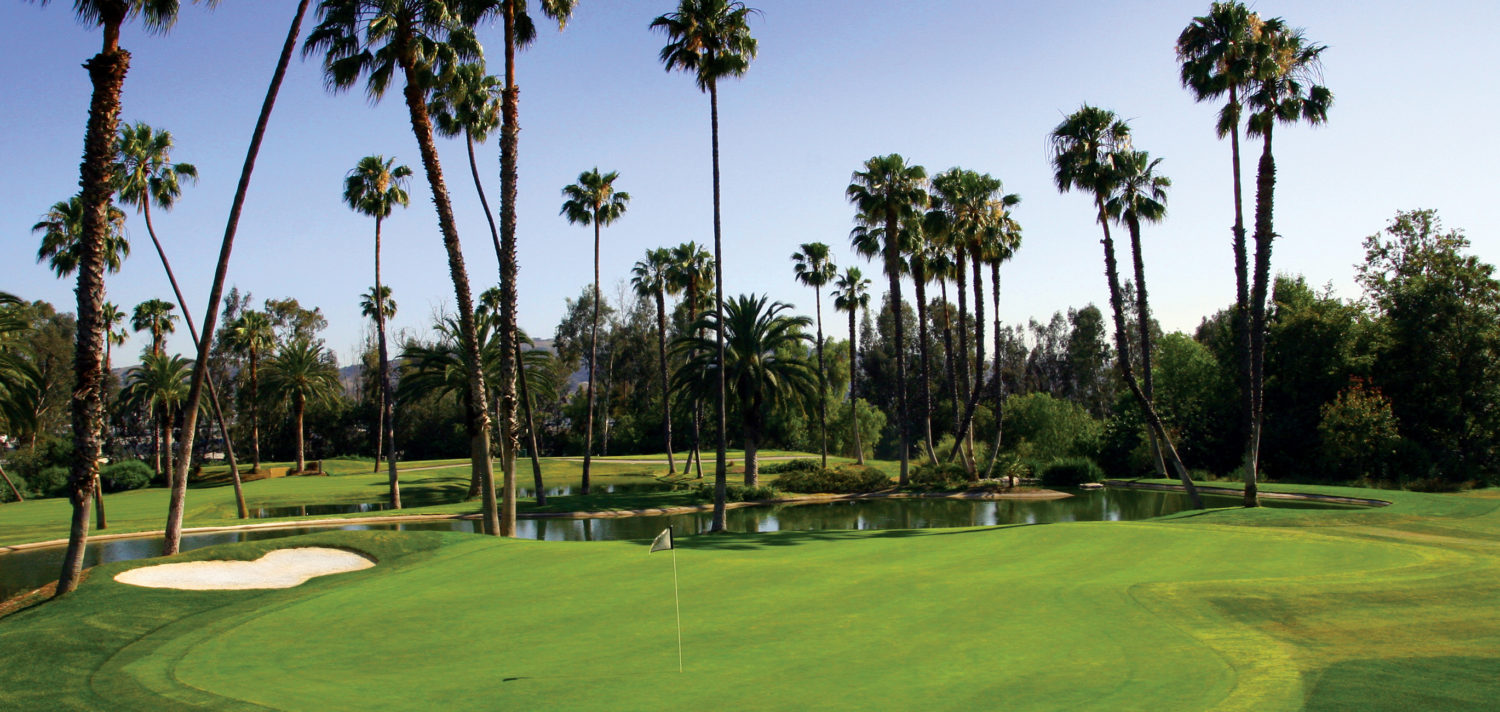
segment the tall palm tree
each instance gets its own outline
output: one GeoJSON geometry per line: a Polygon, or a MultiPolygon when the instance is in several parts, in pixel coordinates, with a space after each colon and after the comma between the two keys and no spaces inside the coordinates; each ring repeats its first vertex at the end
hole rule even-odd
{"type": "Polygon", "coordinates": [[[122,346],[128,338],[128,333],[121,328],[127,315],[111,302],[105,302],[101,311],[101,322],[105,330],[105,355],[103,363],[103,372],[107,378],[111,368],[110,366],[113,346],[122,346]]]}
{"type": "MultiPolygon", "coordinates": [[[[192,164],[171,162],[173,142],[170,132],[153,128],[141,121],[121,129],[117,142],[116,185],[123,203],[136,206],[143,216],[149,234],[194,342],[198,342],[198,332],[169,260],[155,231],[151,215],[152,204],[169,211],[180,196],[182,182],[196,182],[199,174],[192,164]]],[[[248,518],[248,509],[245,503],[231,436],[219,400],[214,382],[211,378],[206,381],[214,414],[223,440],[240,519],[248,518]]]]}
{"type": "MultiPolygon", "coordinates": [[[[714,294],[714,279],[713,256],[705,249],[690,240],[671,249],[672,261],[668,277],[674,288],[684,294],[689,326],[697,323],[699,310],[714,294]]],[[[698,480],[702,478],[701,443],[702,399],[693,393],[693,422],[692,445],[689,462],[685,462],[683,474],[687,474],[690,467],[695,465],[698,480]]]]}
{"type": "MultiPolygon", "coordinates": [[[[502,298],[498,314],[498,336],[502,344],[499,383],[501,449],[505,508],[501,515],[501,535],[514,536],[515,518],[515,453],[518,447],[516,420],[516,387],[518,363],[511,355],[520,352],[521,339],[517,323],[517,272],[516,205],[518,178],[517,159],[519,124],[519,88],[516,82],[515,54],[517,49],[527,47],[536,37],[535,24],[530,15],[528,0],[470,0],[467,6],[471,12],[468,18],[471,24],[488,15],[499,14],[503,28],[504,58],[504,83],[501,94],[501,145],[500,156],[501,200],[500,241],[497,247],[502,298]]],[[[540,0],[539,4],[543,15],[556,21],[560,30],[564,27],[576,4],[576,0],[540,0]]]]}
{"type": "Polygon", "coordinates": [[[870,280],[866,279],[857,267],[850,266],[845,268],[844,273],[836,278],[833,294],[835,310],[847,312],[849,316],[849,342],[851,377],[850,382],[851,427],[855,458],[859,464],[864,465],[864,455],[860,438],[857,385],[858,377],[856,317],[859,312],[868,308],[870,280]]]}
{"type": "MultiPolygon", "coordinates": [[[[377,436],[374,472],[378,474],[383,455],[390,449],[386,462],[394,469],[394,414],[387,420],[387,409],[394,410],[393,393],[389,384],[389,358],[379,365],[381,384],[378,397],[377,436]]],[[[384,351],[384,321],[395,316],[397,308],[389,286],[382,285],[378,291],[373,287],[360,295],[361,315],[377,323],[378,336],[382,343],[378,351],[384,351]]],[[[393,474],[391,481],[393,508],[399,508],[399,485],[393,474]]]]}
{"type": "MultiPolygon", "coordinates": [[[[401,509],[401,504],[394,443],[394,410],[386,334],[387,306],[390,292],[381,282],[381,226],[396,206],[406,206],[409,202],[406,185],[413,172],[408,166],[395,164],[395,159],[372,154],[361,159],[345,178],[344,202],[352,209],[375,220],[374,248],[374,286],[371,293],[380,295],[367,302],[371,307],[377,330],[378,362],[380,386],[375,467],[378,473],[381,457],[380,442],[385,441],[391,504],[394,509],[401,509]]],[[[389,301],[390,315],[394,316],[394,303],[389,301]]]]}
{"type": "Polygon", "coordinates": [[[326,402],[338,396],[341,388],[332,355],[320,344],[301,337],[282,346],[266,365],[266,386],[276,399],[290,404],[293,410],[296,432],[296,467],[298,474],[306,470],[304,417],[308,402],[326,402]]]}
{"type": "Polygon", "coordinates": [[[937,462],[931,424],[932,418],[931,383],[926,288],[930,280],[927,259],[929,249],[927,236],[923,227],[923,213],[918,212],[903,221],[902,229],[910,235],[903,241],[908,245],[905,257],[905,272],[912,276],[916,306],[918,330],[918,351],[919,359],[918,378],[921,385],[921,395],[920,406],[922,410],[923,447],[930,462],[937,462]]]}
{"type": "Polygon", "coordinates": [[[472,179],[489,227],[497,257],[502,253],[500,233],[488,203],[478,168],[475,150],[475,143],[483,144],[500,123],[501,101],[501,79],[487,74],[484,62],[480,59],[461,64],[448,74],[432,94],[428,108],[438,135],[448,138],[464,138],[472,179]]]}
{"type": "MultiPolygon", "coordinates": [[[[235,236],[248,192],[250,180],[277,96],[291,59],[310,0],[299,0],[253,130],[229,212],[211,285],[202,330],[197,340],[197,354],[184,413],[184,432],[180,447],[183,453],[191,453],[199,406],[208,376],[209,356],[235,236]]],[[[164,555],[178,553],[185,509],[187,457],[178,457],[180,472],[170,497],[168,515],[164,533],[164,555]]]]}
{"type": "Polygon", "coordinates": [[[829,246],[819,241],[800,245],[799,251],[791,255],[796,280],[800,283],[813,288],[815,293],[816,346],[819,390],[818,407],[820,434],[820,450],[823,466],[827,467],[827,437],[826,402],[827,380],[823,354],[823,333],[821,323],[821,288],[830,282],[837,274],[837,267],[830,261],[829,246]]]}
{"type": "Polygon", "coordinates": [[[592,225],[594,229],[594,259],[593,308],[590,343],[585,449],[582,473],[582,495],[590,492],[590,467],[592,450],[599,307],[601,301],[599,283],[600,234],[602,226],[611,224],[622,216],[626,210],[630,197],[628,193],[614,190],[614,182],[618,177],[618,172],[600,173],[597,167],[579,175],[577,183],[566,186],[561,190],[565,199],[560,212],[571,224],[592,225]]]}
{"type": "Polygon", "coordinates": [[[163,472],[175,477],[172,465],[173,422],[186,399],[191,362],[183,357],[152,352],[143,356],[141,365],[133,368],[127,374],[123,395],[125,403],[143,410],[148,417],[155,420],[164,443],[160,451],[167,453],[165,469],[158,468],[159,473],[163,472]]]}
{"type": "Polygon", "coordinates": [[[1249,282],[1245,226],[1244,222],[1239,134],[1243,111],[1242,98],[1250,87],[1255,54],[1263,23],[1258,15],[1236,0],[1212,3],[1208,15],[1196,17],[1179,35],[1176,46],[1182,84],[1192,91],[1197,102],[1227,98],[1217,117],[1216,132],[1221,139],[1227,135],[1231,138],[1234,208],[1232,239],[1236,279],[1235,328],[1241,385],[1241,412],[1243,429],[1247,437],[1245,450],[1246,506],[1255,506],[1255,463],[1249,435],[1253,432],[1255,407],[1250,386],[1252,364],[1250,343],[1249,282]]]}
{"type": "Polygon", "coordinates": [[[260,474],[259,425],[259,358],[275,346],[275,336],[271,322],[264,312],[247,310],[234,321],[226,325],[232,347],[248,358],[248,401],[251,429],[252,461],[251,474],[260,474]]]}
{"type": "Polygon", "coordinates": [[[1304,121],[1313,125],[1324,124],[1333,101],[1332,92],[1321,84],[1321,55],[1326,46],[1309,41],[1301,29],[1290,28],[1278,18],[1264,22],[1256,47],[1251,88],[1245,101],[1251,110],[1247,128],[1247,135],[1263,137],[1263,146],[1258,166],[1254,226],[1255,253],[1250,300],[1250,347],[1251,367],[1249,383],[1254,414],[1248,439],[1244,502],[1246,506],[1258,506],[1257,478],[1259,443],[1263,417],[1264,356],[1266,339],[1266,301],[1269,289],[1271,252],[1274,238],[1273,219],[1275,176],[1275,163],[1272,151],[1273,129],[1277,123],[1292,124],[1304,121]]]}
{"type": "Polygon", "coordinates": [[[990,478],[998,461],[1003,435],[1002,422],[1006,392],[1001,380],[1002,366],[1002,337],[999,311],[1000,293],[1000,266],[1011,259],[1020,245],[1021,229],[1012,216],[1011,208],[1020,203],[1019,195],[1008,194],[999,199],[989,201],[989,214],[981,247],[975,257],[975,264],[982,262],[990,267],[994,349],[992,382],[995,393],[996,435],[985,477],[990,478]]]}
{"type": "Polygon", "coordinates": [[[466,420],[470,435],[472,467],[482,481],[483,532],[497,535],[502,533],[490,459],[489,424],[485,383],[480,363],[471,292],[451,202],[444,181],[427,106],[430,87],[459,64],[476,58],[482,53],[473,32],[460,15],[461,8],[449,0],[425,0],[421,2],[392,2],[388,0],[322,0],[318,8],[319,24],[304,43],[304,54],[324,53],[325,84],[333,91],[349,90],[367,76],[366,91],[372,100],[381,98],[399,70],[409,117],[433,198],[454,289],[463,348],[468,355],[470,390],[479,396],[471,400],[466,420]]]}
{"type": "MultiPolygon", "coordinates": [[[[726,348],[726,382],[739,407],[745,456],[744,484],[751,487],[758,484],[758,446],[768,407],[804,403],[815,394],[817,381],[810,365],[801,357],[808,337],[801,331],[813,322],[806,317],[785,315],[792,305],[770,301],[766,296],[742,295],[726,303],[724,327],[726,348]]],[[[718,366],[713,342],[701,336],[683,335],[673,348],[688,357],[685,365],[677,371],[678,388],[711,391],[718,379],[718,366]]],[[[709,312],[699,318],[704,331],[718,331],[720,323],[715,313],[709,312]]]]}
{"type": "MultiPolygon", "coordinates": [[[[1154,386],[1149,307],[1140,236],[1141,222],[1158,223],[1165,217],[1167,190],[1172,184],[1168,177],[1157,174],[1156,170],[1162,159],[1152,160],[1146,151],[1127,150],[1118,152],[1111,158],[1116,172],[1116,189],[1105,206],[1110,217],[1125,226],[1130,233],[1136,292],[1136,306],[1141,354],[1142,386],[1145,396],[1154,405],[1154,386]]],[[[1167,477],[1160,445],[1153,432],[1148,431],[1157,477],[1167,477]]]]}
{"type": "Polygon", "coordinates": [[[1113,157],[1117,151],[1128,150],[1130,131],[1129,126],[1112,112],[1085,104],[1079,110],[1068,116],[1053,130],[1050,139],[1055,182],[1060,192],[1067,192],[1075,188],[1093,194],[1097,219],[1102,229],[1107,279],[1113,316],[1118,357],[1117,361],[1122,377],[1140,404],[1150,427],[1165,449],[1165,454],[1185,487],[1194,508],[1202,508],[1201,499],[1164,428],[1152,403],[1148,400],[1134,376],[1127,339],[1114,245],[1109,228],[1107,200],[1116,190],[1118,179],[1113,157]]]}
{"type": "Polygon", "coordinates": [[[145,331],[150,333],[151,339],[149,350],[154,355],[161,355],[164,342],[164,336],[175,332],[175,324],[180,318],[171,312],[177,307],[173,304],[159,299],[153,298],[136,305],[132,313],[131,322],[132,329],[137,332],[145,331]]]}
{"type": "MultiPolygon", "coordinates": [[[[42,233],[42,240],[37,253],[37,263],[47,261],[49,266],[59,278],[70,276],[76,272],[82,258],[83,204],[79,195],[66,200],[55,203],[32,228],[33,233],[42,233]]],[[[130,244],[123,232],[125,213],[110,203],[103,254],[104,268],[111,273],[117,273],[130,252],[130,244]]]]}
{"type": "Polygon", "coordinates": [[[78,254],[77,319],[75,358],[75,390],[71,402],[74,449],[68,488],[73,510],[68,543],[55,595],[67,594],[76,587],[88,534],[88,501],[97,472],[101,446],[104,388],[101,378],[104,332],[100,317],[105,296],[104,280],[110,217],[108,209],[113,187],[113,151],[123,85],[131,55],[118,45],[123,24],[139,17],[148,31],[164,33],[174,24],[179,7],[179,0],[74,0],[74,13],[83,24],[101,27],[103,36],[101,51],[84,64],[90,75],[92,90],[80,176],[81,225],[78,254]]]}
{"type": "Polygon", "coordinates": [[[671,286],[670,273],[672,262],[671,251],[665,247],[648,251],[645,259],[636,262],[632,270],[632,282],[638,295],[655,300],[657,311],[659,372],[662,382],[662,417],[665,447],[670,474],[676,472],[673,452],[670,407],[670,385],[668,375],[666,344],[666,296],[671,286]]]}
{"type": "MultiPolygon", "coordinates": [[[[711,114],[713,206],[714,217],[715,319],[723,323],[724,293],[720,192],[719,139],[717,89],[719,80],[744,75],[757,52],[757,41],[749,34],[748,17],[757,11],[736,0],[680,0],[677,11],[656,17],[649,27],[665,32],[669,41],[658,54],[667,71],[679,70],[693,74],[699,90],[709,94],[711,114]]],[[[724,531],[727,478],[727,390],[723,334],[719,331],[716,346],[718,372],[721,380],[717,388],[717,429],[718,437],[715,472],[715,502],[711,532],[724,531]]]]}
{"type": "Polygon", "coordinates": [[[901,240],[907,233],[900,229],[902,223],[915,217],[928,203],[928,195],[925,189],[926,171],[920,166],[907,164],[900,154],[872,157],[865,162],[863,171],[853,172],[846,194],[857,210],[857,218],[866,224],[856,227],[851,234],[860,250],[858,235],[877,228],[881,231],[877,245],[867,242],[861,252],[869,257],[876,248],[883,257],[883,268],[889,280],[890,300],[893,316],[897,374],[898,429],[900,454],[900,485],[907,485],[909,477],[909,415],[906,397],[907,386],[904,337],[901,317],[902,301],[900,286],[903,258],[910,248],[901,240]]]}

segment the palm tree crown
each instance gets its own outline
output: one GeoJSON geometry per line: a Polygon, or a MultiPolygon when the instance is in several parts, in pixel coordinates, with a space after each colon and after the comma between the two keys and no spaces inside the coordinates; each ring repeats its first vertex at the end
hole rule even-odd
{"type": "Polygon", "coordinates": [[[596,168],[579,174],[577,183],[568,185],[561,190],[565,199],[560,212],[571,224],[605,226],[620,218],[626,210],[630,199],[629,193],[615,190],[613,184],[620,174],[613,171],[602,174],[596,168]]]}
{"type": "Polygon", "coordinates": [[[437,83],[462,63],[480,57],[482,50],[458,3],[447,0],[321,0],[318,9],[319,23],[307,37],[303,47],[304,57],[323,51],[325,84],[332,91],[346,91],[367,76],[366,94],[373,102],[383,96],[396,72],[409,68],[421,81],[437,83]]]}
{"type": "Polygon", "coordinates": [[[681,0],[677,11],[657,17],[649,26],[667,33],[669,42],[661,51],[659,57],[667,71],[679,70],[693,73],[700,90],[707,92],[720,78],[744,75],[757,52],[757,41],[749,34],[748,17],[759,12],[735,0],[681,0]]]}
{"type": "Polygon", "coordinates": [[[394,166],[395,159],[377,155],[371,155],[360,159],[355,168],[350,170],[345,179],[343,199],[350,208],[364,215],[381,219],[389,217],[395,206],[405,206],[410,203],[406,187],[413,172],[407,165],[394,166]]]}
{"type": "Polygon", "coordinates": [[[134,308],[131,318],[131,328],[136,331],[149,331],[152,337],[151,353],[160,355],[163,337],[167,334],[175,333],[175,324],[180,318],[171,312],[176,308],[172,303],[153,298],[139,304],[134,308]]]}
{"type": "Polygon", "coordinates": [[[1064,119],[1052,132],[1051,139],[1055,182],[1060,192],[1068,192],[1075,188],[1092,193],[1101,204],[1111,194],[1115,180],[1109,156],[1117,151],[1130,149],[1130,127],[1111,111],[1085,104],[1078,110],[1064,119]]]}
{"type": "Polygon", "coordinates": [[[1331,91],[1321,84],[1321,55],[1327,46],[1309,41],[1302,30],[1288,27],[1279,18],[1264,22],[1253,71],[1251,91],[1245,100],[1252,110],[1247,132],[1252,136],[1269,134],[1272,123],[1294,123],[1302,120],[1315,125],[1325,122],[1334,98],[1331,91]]]}
{"type": "Polygon", "coordinates": [[[1118,221],[1134,220],[1150,223],[1160,222],[1166,214],[1167,189],[1171,186],[1171,179],[1157,173],[1156,169],[1163,159],[1152,159],[1146,151],[1127,150],[1113,154],[1110,160],[1116,175],[1115,193],[1106,202],[1106,210],[1110,217],[1118,221]]]}
{"type": "MultiPolygon", "coordinates": [[[[81,255],[81,237],[83,233],[83,206],[80,196],[74,196],[68,200],[55,203],[32,228],[33,233],[42,233],[42,241],[37,253],[37,262],[46,261],[59,278],[69,276],[77,269],[81,255]]],[[[109,273],[119,272],[123,261],[130,253],[130,244],[124,233],[125,213],[114,205],[108,205],[107,231],[104,244],[104,262],[109,273]]]]}
{"type": "Polygon", "coordinates": [[[381,299],[379,306],[376,302],[374,287],[361,294],[359,303],[362,315],[367,318],[374,319],[378,316],[377,306],[383,311],[384,318],[389,319],[395,317],[397,305],[392,296],[391,288],[387,285],[382,285],[379,290],[381,299]]]}
{"type": "Polygon", "coordinates": [[[163,209],[170,209],[180,195],[182,182],[197,182],[198,170],[190,163],[171,163],[172,136],[168,130],[156,130],[141,121],[121,129],[117,142],[118,165],[115,172],[116,188],[123,203],[145,210],[152,204],[163,209]]]}
{"type": "Polygon", "coordinates": [[[1193,92],[1197,101],[1208,101],[1228,94],[1230,98],[1219,114],[1216,129],[1221,138],[1229,134],[1240,122],[1243,93],[1250,81],[1256,44],[1263,24],[1261,18],[1239,1],[1213,2],[1208,15],[1195,17],[1179,36],[1176,47],[1182,85],[1193,92]]]}

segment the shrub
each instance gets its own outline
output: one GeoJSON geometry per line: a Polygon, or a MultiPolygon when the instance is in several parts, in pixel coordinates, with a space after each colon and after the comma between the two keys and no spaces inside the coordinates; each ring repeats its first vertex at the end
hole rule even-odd
{"type": "Polygon", "coordinates": [[[814,472],[822,468],[820,461],[808,458],[802,458],[768,464],[759,468],[760,472],[764,474],[783,474],[795,472],[814,472]]]}
{"type": "Polygon", "coordinates": [[[1093,417],[1081,406],[1071,401],[1054,398],[1045,393],[1037,392],[1006,399],[1003,420],[1007,441],[1015,444],[1016,451],[1022,458],[1035,458],[1047,461],[1070,456],[1092,456],[1098,453],[1103,429],[1102,423],[1093,417]]]}
{"type": "Polygon", "coordinates": [[[853,464],[844,464],[831,469],[802,470],[781,474],[776,482],[776,488],[786,492],[809,493],[854,493],[874,491],[890,487],[891,483],[889,477],[877,468],[853,464]]]}
{"type": "Polygon", "coordinates": [[[136,460],[125,460],[105,466],[100,474],[104,491],[111,493],[137,489],[147,486],[151,481],[154,475],[152,468],[142,461],[136,460]]]}
{"type": "Polygon", "coordinates": [[[1040,478],[1042,485],[1050,487],[1071,487],[1090,482],[1098,482],[1104,478],[1104,471],[1091,459],[1084,457],[1074,457],[1072,458],[1059,458],[1041,469],[1040,478]]]}
{"type": "Polygon", "coordinates": [[[919,488],[927,488],[946,489],[967,484],[969,480],[969,476],[964,467],[956,463],[930,463],[919,466],[910,476],[910,483],[919,488]]]}
{"type": "MultiPolygon", "coordinates": [[[[24,492],[27,490],[27,483],[25,479],[18,474],[7,471],[6,474],[17,490],[24,492]]],[[[14,496],[9,486],[4,486],[4,482],[0,482],[0,503],[14,501],[14,496]]]]}
{"type": "MultiPolygon", "coordinates": [[[[980,468],[986,467],[989,462],[991,443],[977,437],[973,449],[974,460],[980,468]]],[[[941,462],[948,462],[955,443],[952,434],[945,434],[939,440],[935,450],[941,462]]],[[[985,432],[975,428],[976,433],[985,432]]],[[[954,458],[953,462],[960,462],[954,458]]]]}
{"type": "MultiPolygon", "coordinates": [[[[726,502],[754,501],[780,498],[782,494],[778,489],[767,485],[747,486],[738,484],[728,483],[726,487],[726,502]]],[[[714,485],[706,483],[698,486],[694,493],[694,498],[703,501],[715,501],[715,490],[714,485]]]]}
{"type": "Polygon", "coordinates": [[[69,468],[61,466],[53,466],[43,469],[30,479],[30,484],[33,492],[42,497],[48,497],[59,496],[65,493],[69,476],[69,468]]]}

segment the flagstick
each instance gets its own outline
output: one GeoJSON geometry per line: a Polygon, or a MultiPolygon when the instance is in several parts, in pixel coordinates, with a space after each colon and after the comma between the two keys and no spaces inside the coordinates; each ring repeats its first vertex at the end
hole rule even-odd
{"type": "Polygon", "coordinates": [[[674,572],[674,602],[676,605],[677,629],[679,656],[679,672],[684,673],[683,663],[680,606],[680,595],[678,590],[677,569],[675,555],[675,540],[671,548],[674,572]]]}

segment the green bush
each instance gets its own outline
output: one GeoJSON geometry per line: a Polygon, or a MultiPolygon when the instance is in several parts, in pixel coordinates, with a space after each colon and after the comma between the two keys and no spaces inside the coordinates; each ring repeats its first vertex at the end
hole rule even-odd
{"type": "MultiPolygon", "coordinates": [[[[982,438],[977,437],[973,449],[974,460],[980,468],[987,466],[990,458],[991,442],[985,442],[982,438]]],[[[940,462],[948,462],[955,443],[952,434],[945,434],[939,440],[935,450],[940,462]]],[[[976,433],[984,432],[976,428],[976,433]]],[[[952,462],[961,462],[958,458],[952,462]]]]}
{"type": "Polygon", "coordinates": [[[965,469],[957,463],[929,463],[917,467],[910,477],[911,485],[920,488],[948,489],[966,484],[969,480],[969,476],[965,469]]]}
{"type": "Polygon", "coordinates": [[[147,486],[151,481],[154,475],[152,468],[142,461],[136,460],[126,460],[119,462],[113,463],[103,468],[100,474],[101,482],[105,492],[112,493],[142,488],[147,486]]]}
{"type": "MultiPolygon", "coordinates": [[[[777,489],[768,485],[747,486],[738,484],[728,483],[726,487],[726,502],[756,501],[782,498],[782,492],[777,489]]],[[[715,498],[715,489],[713,484],[701,484],[694,492],[694,498],[700,501],[712,502],[715,498]]]]}
{"type": "Polygon", "coordinates": [[[803,458],[771,463],[758,468],[762,474],[783,474],[795,472],[812,472],[822,469],[820,461],[808,458],[803,458]]]}
{"type": "Polygon", "coordinates": [[[1071,401],[1053,398],[1046,393],[1036,392],[1007,399],[1003,419],[1007,442],[1012,443],[1015,450],[1022,459],[1033,459],[1049,462],[1055,459],[1078,456],[1093,456],[1098,454],[1104,425],[1092,416],[1081,406],[1071,401]]]}
{"type": "Polygon", "coordinates": [[[61,466],[53,466],[43,469],[30,479],[30,484],[33,492],[40,497],[62,496],[66,491],[69,475],[69,468],[61,466]]]}
{"type": "MultiPolygon", "coordinates": [[[[27,491],[27,481],[20,475],[7,470],[6,474],[17,490],[23,492],[27,491]]],[[[0,482],[0,503],[14,501],[15,498],[9,486],[4,486],[4,482],[0,482]]]]}
{"type": "Polygon", "coordinates": [[[1098,482],[1104,478],[1104,471],[1091,459],[1084,457],[1075,457],[1071,458],[1058,458],[1040,470],[1040,479],[1043,486],[1052,487],[1071,487],[1090,482],[1098,482]]]}
{"type": "Polygon", "coordinates": [[[831,469],[803,470],[788,472],[779,476],[776,482],[776,487],[785,492],[808,493],[855,493],[875,491],[888,488],[891,484],[889,477],[877,468],[854,464],[844,464],[831,469]]]}

